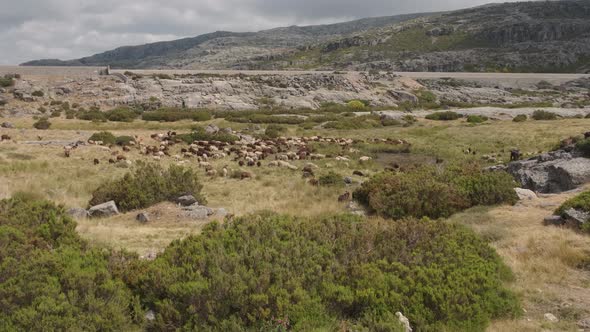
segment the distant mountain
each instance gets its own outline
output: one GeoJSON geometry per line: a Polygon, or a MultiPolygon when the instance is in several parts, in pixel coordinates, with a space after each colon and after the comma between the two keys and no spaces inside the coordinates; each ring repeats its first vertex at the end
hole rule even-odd
{"type": "Polygon", "coordinates": [[[125,47],[81,59],[67,61],[51,60],[32,61],[22,65],[110,65],[116,68],[247,69],[397,70],[402,71],[481,71],[590,72],[590,0],[566,0],[493,4],[451,12],[405,15],[365,19],[349,22],[327,25],[279,28],[252,33],[218,32],[181,40],[125,47]]]}
{"type": "Polygon", "coordinates": [[[164,42],[160,42],[136,46],[127,46],[118,48],[114,50],[79,59],[64,61],[53,59],[37,60],[23,63],[24,66],[104,66],[109,65],[114,68],[124,68],[128,69],[141,68],[239,68],[240,64],[255,58],[270,58],[298,48],[313,42],[330,40],[376,28],[385,26],[427,15],[425,14],[410,14],[404,15],[361,19],[349,22],[324,25],[306,26],[302,27],[296,26],[278,28],[256,32],[237,33],[229,32],[217,32],[201,35],[196,37],[164,42]]]}

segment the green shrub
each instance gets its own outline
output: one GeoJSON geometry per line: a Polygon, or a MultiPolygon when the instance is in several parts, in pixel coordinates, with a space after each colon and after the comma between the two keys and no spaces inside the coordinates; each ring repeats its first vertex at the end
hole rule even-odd
{"type": "Polygon", "coordinates": [[[210,112],[205,110],[186,110],[175,108],[166,108],[153,111],[147,111],[142,114],[142,119],[146,121],[153,121],[174,122],[184,120],[202,121],[206,121],[211,120],[212,116],[210,112]]]}
{"type": "Polygon", "coordinates": [[[205,227],[202,234],[175,241],[133,281],[131,287],[142,296],[145,306],[153,309],[156,317],[146,328],[151,331],[174,330],[207,331],[211,330],[286,331],[285,326],[294,331],[337,331],[345,321],[360,331],[400,331],[395,311],[403,311],[416,331],[483,331],[492,319],[517,317],[520,311],[517,299],[503,284],[513,276],[493,249],[471,231],[460,226],[439,222],[408,220],[397,222],[366,221],[350,215],[307,219],[263,213],[235,219],[224,224],[212,223],[205,227]]]}
{"type": "Polygon", "coordinates": [[[576,150],[580,152],[584,157],[589,158],[590,158],[590,139],[584,139],[577,142],[576,143],[576,150]]]}
{"type": "Polygon", "coordinates": [[[33,125],[33,127],[39,130],[46,130],[50,128],[51,124],[51,122],[46,118],[40,118],[40,119],[36,121],[33,125]]]}
{"type": "Polygon", "coordinates": [[[64,102],[57,100],[53,100],[50,102],[50,106],[57,106],[62,104],[64,102]]]}
{"type": "Polygon", "coordinates": [[[98,132],[93,134],[89,139],[90,140],[96,142],[101,141],[106,145],[116,144],[117,139],[112,133],[105,131],[101,131],[103,132],[98,132]]]}
{"type": "Polygon", "coordinates": [[[135,138],[130,136],[120,136],[116,138],[115,143],[120,146],[127,146],[131,145],[132,141],[133,143],[135,142],[135,138]]]}
{"type": "Polygon", "coordinates": [[[38,97],[42,97],[44,96],[44,92],[40,90],[36,90],[38,91],[34,91],[32,94],[32,96],[38,97]]]}
{"type": "Polygon", "coordinates": [[[51,118],[56,118],[61,117],[61,111],[59,110],[53,110],[50,115],[51,118]]]}
{"type": "Polygon", "coordinates": [[[47,110],[45,107],[41,106],[38,108],[38,111],[44,114],[48,111],[47,110]]]}
{"type": "Polygon", "coordinates": [[[488,173],[481,172],[474,166],[464,166],[460,168],[451,168],[444,170],[440,170],[434,167],[426,166],[404,173],[394,173],[388,172],[379,174],[370,180],[362,184],[354,193],[354,198],[378,214],[387,217],[398,219],[409,217],[445,218],[455,213],[476,205],[515,204],[518,198],[513,189],[515,185],[514,181],[510,175],[504,172],[488,173]]]}
{"type": "Polygon", "coordinates": [[[348,102],[347,101],[347,106],[352,109],[355,110],[364,110],[366,107],[365,103],[361,102],[363,101],[356,100],[352,100],[348,102]]]}
{"type": "Polygon", "coordinates": [[[339,174],[332,171],[327,174],[320,176],[318,180],[319,180],[319,184],[322,186],[332,186],[343,185],[344,183],[344,178],[339,174]]]}
{"type": "Polygon", "coordinates": [[[95,109],[96,110],[87,110],[89,111],[84,110],[80,110],[77,114],[77,118],[81,120],[94,121],[106,122],[107,120],[105,113],[95,109]]]}
{"type": "Polygon", "coordinates": [[[0,77],[0,87],[5,88],[14,86],[15,82],[13,78],[5,76],[6,77],[0,77]]]}
{"type": "Polygon", "coordinates": [[[513,122],[525,122],[527,119],[528,118],[527,115],[523,114],[520,114],[513,118],[513,122]]]}
{"type": "Polygon", "coordinates": [[[305,119],[297,116],[283,116],[264,114],[252,114],[248,115],[230,115],[225,118],[227,121],[241,123],[271,124],[300,124],[306,121],[305,119]]]}
{"type": "Polygon", "coordinates": [[[535,120],[557,120],[558,117],[557,114],[550,112],[542,110],[537,110],[533,112],[532,118],[535,120]]]}
{"type": "Polygon", "coordinates": [[[462,115],[452,111],[445,111],[441,112],[438,112],[430,114],[426,116],[426,119],[432,120],[445,121],[449,121],[458,119],[462,117],[462,115]]]}
{"type": "Polygon", "coordinates": [[[139,114],[135,111],[129,108],[125,107],[120,107],[105,112],[105,116],[109,121],[118,122],[131,122],[138,117],[139,114]]]}
{"type": "Polygon", "coordinates": [[[285,133],[286,132],[286,128],[279,125],[273,124],[269,124],[265,130],[265,132],[264,136],[269,139],[274,139],[279,137],[285,133]]]}
{"type": "Polygon", "coordinates": [[[237,141],[240,139],[237,136],[220,131],[215,134],[210,134],[206,132],[204,128],[198,127],[193,129],[193,132],[186,134],[180,134],[176,136],[186,143],[191,144],[196,141],[209,141],[213,140],[223,142],[232,143],[237,141]]]}
{"type": "Polygon", "coordinates": [[[488,121],[488,117],[484,116],[476,115],[469,115],[467,118],[467,122],[470,123],[482,123],[488,121]]]}
{"type": "Polygon", "coordinates": [[[91,199],[89,205],[95,205],[110,201],[115,201],[119,210],[124,212],[137,209],[148,207],[167,200],[171,200],[183,195],[193,195],[201,203],[206,203],[200,193],[202,188],[196,173],[193,169],[172,165],[167,169],[163,169],[160,165],[139,163],[135,170],[127,174],[122,178],[104,183],[94,191],[91,199]]]}
{"type": "Polygon", "coordinates": [[[341,118],[340,120],[336,121],[329,122],[324,124],[323,127],[327,129],[350,130],[367,129],[381,127],[383,124],[379,117],[370,115],[368,116],[362,116],[346,118],[341,118]]]}
{"type": "Polygon", "coordinates": [[[89,249],[88,245],[76,233],[76,224],[66,213],[63,207],[59,207],[50,202],[33,200],[35,196],[26,194],[15,194],[12,199],[0,200],[0,297],[2,301],[0,308],[0,325],[3,331],[97,331],[136,330],[139,326],[134,326],[133,317],[137,318],[136,322],[142,321],[142,314],[139,303],[119,277],[115,277],[110,269],[111,251],[100,249],[89,249]]]}
{"type": "MultiPolygon", "coordinates": [[[[565,212],[566,211],[572,208],[586,212],[590,212],[590,191],[586,191],[568,200],[561,205],[555,212],[556,215],[564,216],[565,212]]],[[[590,223],[586,222],[586,223],[582,225],[582,229],[581,230],[590,234],[590,223]]]]}

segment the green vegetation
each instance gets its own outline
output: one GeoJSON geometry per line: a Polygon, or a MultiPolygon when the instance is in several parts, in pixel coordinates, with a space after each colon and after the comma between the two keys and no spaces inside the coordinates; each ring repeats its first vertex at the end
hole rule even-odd
{"type": "Polygon", "coordinates": [[[96,108],[87,111],[82,109],[79,110],[77,114],[77,118],[83,120],[91,121],[96,122],[106,122],[107,118],[105,113],[100,111],[100,110],[96,108]]]}
{"type": "Polygon", "coordinates": [[[482,172],[477,165],[464,165],[460,167],[450,167],[444,170],[429,166],[425,166],[405,173],[395,173],[387,172],[377,175],[365,183],[354,192],[354,198],[374,212],[382,216],[397,219],[412,217],[445,218],[455,213],[477,205],[515,204],[518,198],[514,190],[515,184],[511,176],[503,172],[482,172]]]}
{"type": "Polygon", "coordinates": [[[5,88],[14,86],[15,82],[13,78],[9,76],[3,76],[5,77],[0,77],[0,87],[5,88]]]}
{"type": "Polygon", "coordinates": [[[426,119],[432,120],[443,121],[447,121],[456,120],[462,117],[462,115],[452,111],[445,111],[441,112],[437,112],[430,114],[426,116],[426,119]]]}
{"type": "Polygon", "coordinates": [[[98,132],[93,134],[89,139],[90,141],[99,142],[103,142],[103,144],[108,145],[117,143],[116,142],[116,137],[112,133],[105,131],[101,131],[103,132],[98,132]]]}
{"type": "Polygon", "coordinates": [[[225,118],[228,121],[232,122],[245,123],[268,124],[302,124],[305,120],[304,118],[296,116],[290,116],[274,115],[255,113],[256,114],[235,115],[231,115],[225,118]]]}
{"type": "Polygon", "coordinates": [[[222,142],[234,142],[240,140],[237,136],[220,131],[215,134],[210,134],[206,132],[204,128],[200,127],[195,127],[191,133],[185,134],[180,134],[176,136],[186,143],[191,144],[196,141],[209,141],[214,140],[222,142]]]}
{"type": "Polygon", "coordinates": [[[557,120],[558,118],[557,114],[547,111],[541,110],[537,110],[533,112],[532,118],[535,120],[557,120]]]}
{"type": "Polygon", "coordinates": [[[357,100],[352,100],[348,102],[347,101],[347,106],[351,109],[360,111],[365,109],[366,108],[366,104],[364,102],[357,100]]]}
{"type": "Polygon", "coordinates": [[[116,137],[115,142],[117,145],[122,146],[128,146],[135,142],[135,138],[130,136],[118,136],[120,137],[116,137]]]}
{"type": "Polygon", "coordinates": [[[467,122],[476,124],[485,122],[489,120],[489,118],[485,116],[475,115],[469,115],[467,118],[467,122]]]}
{"type": "Polygon", "coordinates": [[[132,109],[125,107],[120,107],[108,111],[104,114],[106,118],[110,121],[119,122],[131,122],[139,116],[139,113],[132,109]]]}
{"type": "Polygon", "coordinates": [[[339,174],[332,171],[328,173],[319,177],[318,182],[319,180],[319,185],[324,186],[334,186],[343,185],[344,183],[344,178],[339,174]]]}
{"type": "Polygon", "coordinates": [[[577,142],[576,143],[576,150],[580,151],[584,157],[589,158],[590,158],[590,139],[584,139],[577,142]]]}
{"type": "Polygon", "coordinates": [[[142,113],[142,119],[146,121],[151,121],[174,122],[184,120],[202,121],[206,121],[211,120],[212,116],[210,112],[205,110],[200,110],[173,108],[162,108],[155,111],[147,111],[142,113]]]}
{"type": "Polygon", "coordinates": [[[48,118],[43,117],[45,118],[41,118],[34,123],[33,126],[35,128],[39,130],[46,130],[50,128],[51,127],[51,123],[48,119],[48,118]]]}
{"type": "Polygon", "coordinates": [[[122,178],[104,183],[95,190],[89,203],[91,206],[114,200],[119,209],[124,212],[148,207],[163,201],[172,200],[183,195],[193,195],[201,203],[205,202],[204,197],[200,194],[202,187],[198,179],[196,172],[191,168],[184,168],[179,166],[171,165],[168,169],[164,169],[159,165],[155,164],[139,163],[135,170],[126,174],[122,178]]]}
{"type": "Polygon", "coordinates": [[[524,122],[529,118],[524,114],[520,114],[513,118],[513,122],[524,122]]]}
{"type": "Polygon", "coordinates": [[[33,195],[17,194],[12,198],[0,201],[0,285],[0,297],[2,301],[0,308],[0,326],[3,331],[104,331],[129,330],[134,324],[142,322],[143,314],[137,299],[119,278],[115,277],[111,270],[111,264],[115,259],[111,252],[105,250],[91,249],[76,233],[76,223],[67,216],[63,207],[59,207],[50,202],[34,200],[33,195]]]}
{"type": "Polygon", "coordinates": [[[270,124],[272,125],[268,125],[266,129],[264,134],[265,138],[270,139],[274,139],[279,137],[282,135],[286,132],[286,128],[282,126],[274,124],[270,124]]]}
{"type": "Polygon", "coordinates": [[[32,94],[32,96],[38,97],[42,97],[44,96],[44,92],[40,90],[36,90],[38,91],[34,91],[32,94]]]}
{"type": "Polygon", "coordinates": [[[511,278],[511,274],[492,248],[467,229],[446,223],[410,220],[395,222],[366,221],[355,216],[337,216],[306,219],[264,213],[231,220],[223,224],[213,223],[206,226],[201,235],[174,242],[152,263],[131,278],[131,288],[141,296],[145,306],[154,309],[156,317],[147,330],[279,331],[348,330],[401,331],[395,311],[403,311],[417,331],[466,330],[484,330],[492,318],[518,316],[519,305],[514,295],[504,288],[503,282],[511,278]]]}

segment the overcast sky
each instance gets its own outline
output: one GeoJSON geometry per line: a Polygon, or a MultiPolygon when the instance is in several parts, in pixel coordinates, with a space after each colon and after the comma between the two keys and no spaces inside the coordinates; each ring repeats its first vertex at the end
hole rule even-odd
{"type": "Polygon", "coordinates": [[[0,0],[0,64],[16,64],[35,59],[48,58],[71,59],[90,55],[126,45],[134,45],[197,35],[218,30],[239,31],[255,31],[282,26],[332,23],[366,17],[458,9],[487,3],[491,0],[278,0],[0,0]]]}

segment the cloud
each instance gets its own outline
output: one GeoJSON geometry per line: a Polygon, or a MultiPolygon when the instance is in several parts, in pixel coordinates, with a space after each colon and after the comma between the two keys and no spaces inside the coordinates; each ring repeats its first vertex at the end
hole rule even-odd
{"type": "Polygon", "coordinates": [[[0,12],[0,64],[15,64],[34,59],[47,58],[74,59],[126,45],[135,45],[192,36],[219,30],[234,31],[255,31],[283,26],[329,23],[367,17],[393,15],[405,13],[449,10],[484,4],[485,0],[336,0],[131,0],[18,0],[4,3],[0,12]]]}

